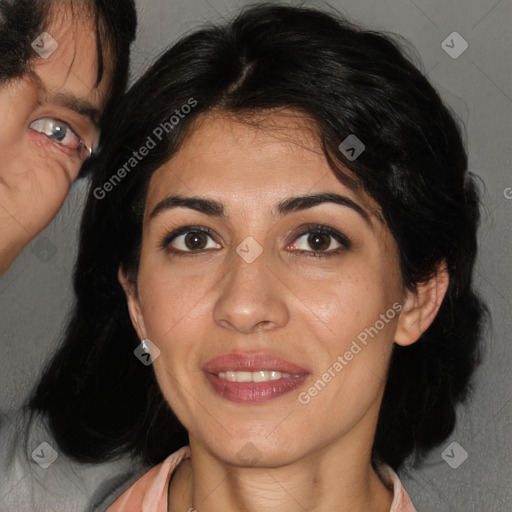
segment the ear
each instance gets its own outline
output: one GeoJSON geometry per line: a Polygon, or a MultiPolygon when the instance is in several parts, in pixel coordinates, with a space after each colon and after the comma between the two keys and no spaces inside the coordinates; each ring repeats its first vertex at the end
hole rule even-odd
{"type": "Polygon", "coordinates": [[[395,342],[400,345],[405,346],[410,345],[417,341],[423,332],[430,326],[438,312],[447,290],[449,283],[449,278],[444,259],[438,267],[436,275],[424,283],[419,283],[413,291],[407,291],[398,322],[397,330],[395,334],[395,342]]]}
{"type": "Polygon", "coordinates": [[[118,279],[126,295],[128,308],[132,324],[138,335],[139,339],[146,339],[147,335],[143,317],[136,291],[135,286],[129,279],[120,266],[118,272],[118,279]]]}

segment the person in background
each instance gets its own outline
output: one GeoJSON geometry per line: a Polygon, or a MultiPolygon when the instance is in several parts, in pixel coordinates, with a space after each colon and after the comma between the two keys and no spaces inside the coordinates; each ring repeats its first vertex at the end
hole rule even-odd
{"type": "Polygon", "coordinates": [[[85,162],[98,152],[100,140],[100,133],[125,89],[128,77],[130,46],[135,37],[136,19],[134,0],[0,0],[0,138],[0,275],[4,272],[27,244],[50,223],[62,205],[70,187],[85,162]]]}
{"type": "MultiPolygon", "coordinates": [[[[79,174],[85,176],[90,174],[101,143],[101,133],[112,120],[116,106],[126,89],[129,75],[130,47],[135,38],[137,19],[134,0],[0,0],[0,275],[5,272],[27,244],[50,223],[62,205],[72,184],[79,174]]],[[[61,453],[51,470],[42,470],[33,454],[45,454],[43,447],[34,451],[44,440],[48,446],[55,445],[43,419],[25,414],[26,409],[0,411],[0,510],[22,512],[61,510],[69,512],[86,510],[95,491],[102,495],[118,483],[123,468],[109,464],[103,471],[97,465],[89,472],[86,465],[74,463],[61,453]]],[[[1,338],[6,347],[12,340],[1,338]]]]}

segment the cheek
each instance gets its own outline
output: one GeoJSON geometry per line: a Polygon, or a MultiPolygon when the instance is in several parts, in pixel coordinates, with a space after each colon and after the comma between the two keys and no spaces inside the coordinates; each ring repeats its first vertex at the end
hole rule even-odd
{"type": "MultiPolygon", "coordinates": [[[[12,112],[2,107],[2,103],[4,100],[2,97],[2,93],[0,91],[0,118],[2,121],[0,124],[0,151],[2,163],[5,165],[6,161],[12,156],[12,158],[20,159],[19,149],[24,139],[25,141],[24,122],[26,117],[22,102],[20,105],[20,112],[12,112]]],[[[17,104],[20,100],[15,100],[17,104]]],[[[15,101],[11,99],[10,101],[15,101]]]]}
{"type": "Polygon", "coordinates": [[[386,283],[381,272],[368,263],[362,265],[354,261],[354,265],[347,263],[348,270],[342,270],[335,274],[315,281],[304,279],[294,285],[294,294],[299,298],[298,307],[303,310],[303,315],[310,317],[311,321],[315,320],[323,326],[326,332],[331,334],[336,339],[346,339],[357,334],[365,328],[372,324],[392,305],[396,286],[386,283]]]}
{"type": "Polygon", "coordinates": [[[380,368],[382,361],[386,359],[391,349],[396,328],[396,321],[395,312],[392,308],[392,302],[387,302],[384,297],[380,297],[375,294],[371,294],[363,297],[359,294],[351,295],[347,293],[342,297],[334,296],[330,302],[319,305],[316,311],[308,315],[309,331],[315,334],[317,342],[317,349],[324,354],[322,367],[328,368],[341,356],[345,356],[346,362],[352,366],[366,366],[380,368]],[[321,328],[315,327],[321,314],[323,314],[321,328]]]}
{"type": "Polygon", "coordinates": [[[198,330],[200,321],[204,323],[205,319],[211,317],[211,313],[208,309],[209,290],[211,291],[215,283],[204,276],[181,276],[173,272],[165,271],[159,271],[156,265],[146,265],[143,257],[139,277],[139,294],[141,306],[148,337],[158,344],[164,346],[176,339],[177,333],[190,333],[198,330]]]}
{"type": "Polygon", "coordinates": [[[168,404],[188,429],[193,429],[194,425],[191,419],[200,416],[200,411],[195,411],[194,404],[201,403],[201,395],[195,392],[198,384],[198,369],[197,364],[198,354],[209,331],[205,325],[211,317],[211,305],[207,306],[208,290],[203,280],[179,277],[165,272],[157,272],[156,266],[148,266],[151,270],[146,273],[142,264],[139,276],[139,298],[147,336],[160,348],[160,354],[154,363],[154,370],[157,381],[168,404]]]}
{"type": "Polygon", "coordinates": [[[303,308],[303,318],[307,318],[308,330],[315,338],[315,359],[321,363],[315,367],[316,373],[311,380],[314,384],[319,378],[324,382],[329,381],[329,391],[321,393],[323,398],[317,401],[317,406],[332,408],[344,415],[348,409],[340,406],[340,398],[346,405],[351,404],[354,410],[358,410],[362,403],[366,407],[373,401],[386,377],[388,362],[392,350],[398,315],[393,306],[399,297],[399,282],[395,279],[391,264],[386,269],[379,263],[373,266],[367,261],[365,265],[360,266],[353,264],[350,273],[343,273],[335,280],[326,280],[322,287],[303,287],[303,298],[308,294],[307,308],[303,308]]]}

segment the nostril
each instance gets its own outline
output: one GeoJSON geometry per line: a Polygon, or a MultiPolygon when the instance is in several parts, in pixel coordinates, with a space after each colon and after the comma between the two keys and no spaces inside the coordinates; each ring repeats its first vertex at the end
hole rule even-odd
{"type": "Polygon", "coordinates": [[[268,321],[261,321],[257,324],[256,325],[254,330],[257,332],[265,330],[272,327],[273,322],[266,320],[268,321]]]}

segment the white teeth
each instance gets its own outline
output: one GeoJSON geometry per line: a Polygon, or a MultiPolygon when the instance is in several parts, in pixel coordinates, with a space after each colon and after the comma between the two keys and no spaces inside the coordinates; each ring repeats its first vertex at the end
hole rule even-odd
{"type": "Polygon", "coordinates": [[[238,382],[248,382],[252,381],[252,372],[244,372],[238,371],[240,372],[232,372],[235,373],[237,383],[238,382]]]}
{"type": "Polygon", "coordinates": [[[282,378],[289,378],[293,376],[288,373],[284,373],[277,371],[258,371],[254,372],[244,371],[228,371],[224,372],[219,372],[218,377],[234,382],[262,382],[274,380],[278,380],[282,378]]]}
{"type": "Polygon", "coordinates": [[[258,371],[256,372],[252,372],[252,380],[255,382],[263,382],[267,380],[269,380],[269,372],[267,371],[258,371]]]}

